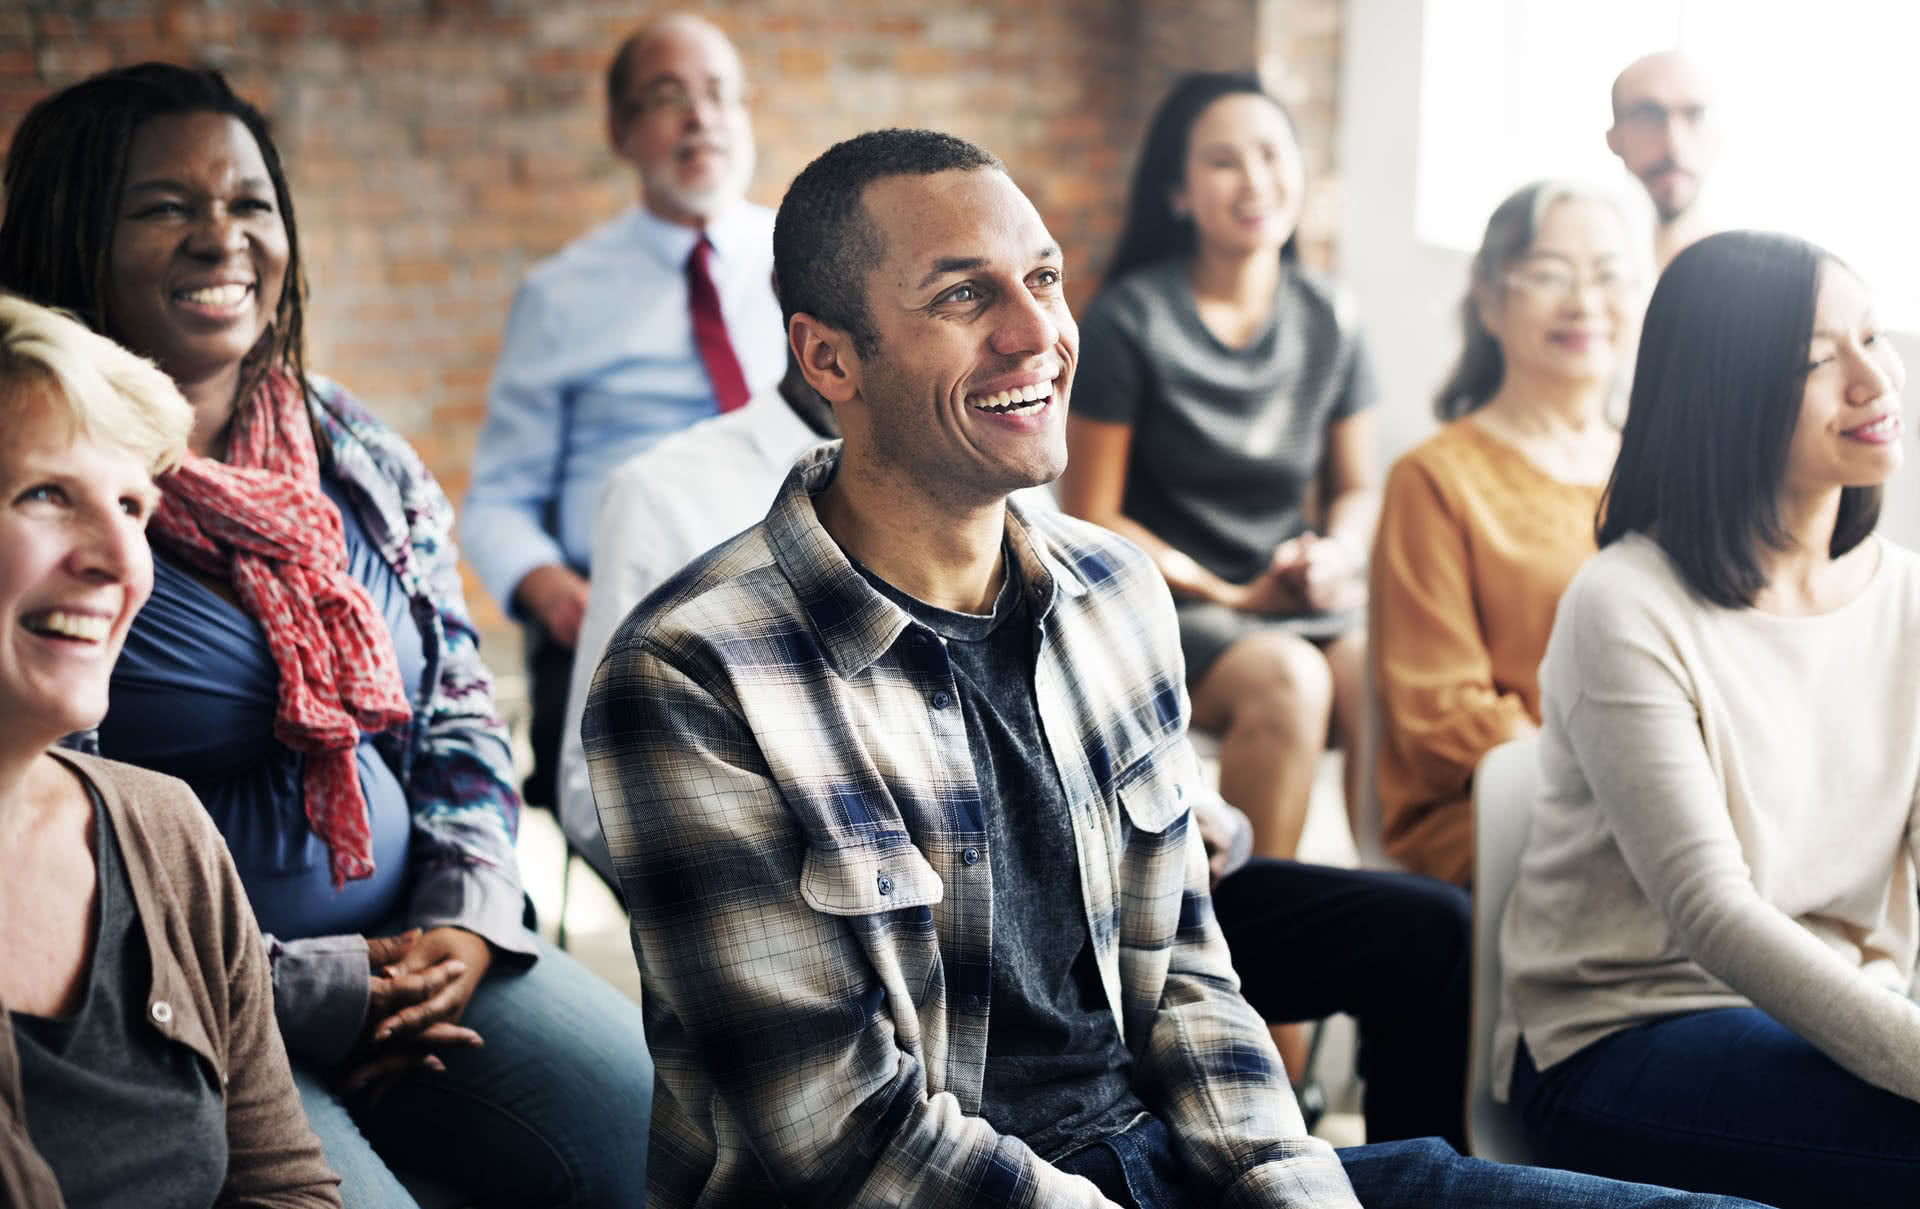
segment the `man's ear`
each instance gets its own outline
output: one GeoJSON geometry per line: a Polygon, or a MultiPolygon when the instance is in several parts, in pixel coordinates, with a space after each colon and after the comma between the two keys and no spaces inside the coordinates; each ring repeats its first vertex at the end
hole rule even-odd
{"type": "Polygon", "coordinates": [[[849,334],[805,312],[796,312],[787,323],[790,349],[808,385],[835,407],[850,401],[859,392],[861,383],[861,365],[849,334]]]}
{"type": "Polygon", "coordinates": [[[1620,138],[1619,125],[1617,121],[1608,128],[1605,135],[1606,144],[1611,152],[1618,157],[1623,155],[1619,146],[1620,138]]]}

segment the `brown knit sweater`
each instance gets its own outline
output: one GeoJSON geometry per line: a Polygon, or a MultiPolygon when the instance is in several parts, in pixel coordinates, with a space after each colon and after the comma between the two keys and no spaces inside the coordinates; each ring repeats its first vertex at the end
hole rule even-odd
{"type": "MultiPolygon", "coordinates": [[[[154,980],[147,992],[147,1025],[206,1058],[219,1078],[226,1105],[230,1167],[217,1205],[307,1209],[338,1209],[337,1179],[328,1168],[298,1099],[275,1020],[269,969],[261,936],[223,841],[187,785],[171,777],[76,753],[55,752],[99,790],[118,837],[141,925],[150,947],[154,980]]],[[[64,1200],[47,1165],[34,1150],[24,1122],[33,1109],[23,1101],[12,1027],[0,1027],[0,1205],[22,1209],[62,1209],[64,1200]]]]}

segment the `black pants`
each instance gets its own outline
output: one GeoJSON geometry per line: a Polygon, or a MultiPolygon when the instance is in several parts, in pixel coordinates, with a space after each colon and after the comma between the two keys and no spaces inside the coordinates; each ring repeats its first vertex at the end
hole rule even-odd
{"type": "Polygon", "coordinates": [[[1258,858],[1222,881],[1213,892],[1215,910],[1248,1001],[1270,1024],[1314,1020],[1342,1011],[1358,1023],[1357,1072],[1364,1081],[1363,1107],[1369,1143],[1435,1135],[1466,1151],[1464,1124],[1470,1018],[1472,920],[1469,896],[1457,887],[1419,875],[1353,870],[1258,858]]]}
{"type": "Polygon", "coordinates": [[[560,744],[569,690],[574,648],[559,644],[538,622],[529,622],[525,629],[526,655],[530,712],[529,736],[533,759],[532,768],[523,785],[523,800],[528,805],[557,811],[557,782],[560,744]]]}

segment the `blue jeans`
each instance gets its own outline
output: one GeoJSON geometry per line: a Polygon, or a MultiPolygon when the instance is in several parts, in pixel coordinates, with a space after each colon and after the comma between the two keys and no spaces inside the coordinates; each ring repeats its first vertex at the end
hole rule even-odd
{"type": "Polygon", "coordinates": [[[1512,1100],[1522,1113],[1533,1155],[1543,1162],[1625,1178],[1760,1197],[1784,1209],[1901,1207],[1920,1205],[1920,1104],[1866,1083],[1838,1066],[1802,1038],[1755,1008],[1690,1013],[1643,1024],[1605,1037],[1540,1073],[1523,1046],[1516,1056],[1512,1100]]]}
{"type": "MultiPolygon", "coordinates": [[[[1437,1138],[1390,1142],[1339,1150],[1338,1155],[1363,1209],[1762,1209],[1754,1204],[1725,1197],[1687,1193],[1571,1173],[1463,1158],[1437,1138]]],[[[1215,1203],[1211,1195],[1187,1189],[1165,1125],[1151,1118],[1124,1133],[1083,1148],[1054,1163],[1060,1169],[1089,1178],[1109,1200],[1129,1209],[1195,1209],[1215,1203]]]]}
{"type": "Polygon", "coordinates": [[[445,1073],[415,1072],[400,1079],[378,1097],[334,1094],[329,1075],[294,1066],[295,1082],[329,1163],[342,1177],[341,1197],[347,1209],[415,1209],[415,1203],[388,1167],[421,1173],[459,1193],[467,1203],[542,1209],[640,1208],[645,1200],[645,1167],[653,1078],[638,1006],[569,956],[542,941],[538,961],[524,972],[490,972],[477,989],[462,1020],[485,1040],[484,1048],[442,1050],[445,1073]]]}

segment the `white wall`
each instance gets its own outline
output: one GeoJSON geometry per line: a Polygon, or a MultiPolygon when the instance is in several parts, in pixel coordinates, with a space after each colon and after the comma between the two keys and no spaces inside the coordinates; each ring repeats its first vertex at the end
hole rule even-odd
{"type": "MultiPolygon", "coordinates": [[[[1414,217],[1421,80],[1422,0],[1346,0],[1337,155],[1341,170],[1342,216],[1338,242],[1340,276],[1356,296],[1382,383],[1381,436],[1383,457],[1391,459],[1433,430],[1431,395],[1459,348],[1454,310],[1467,282],[1468,256],[1417,240],[1414,217]]],[[[1907,392],[1909,467],[1890,485],[1881,531],[1908,546],[1920,546],[1920,406],[1920,334],[1895,338],[1912,374],[1907,392]]]]}

